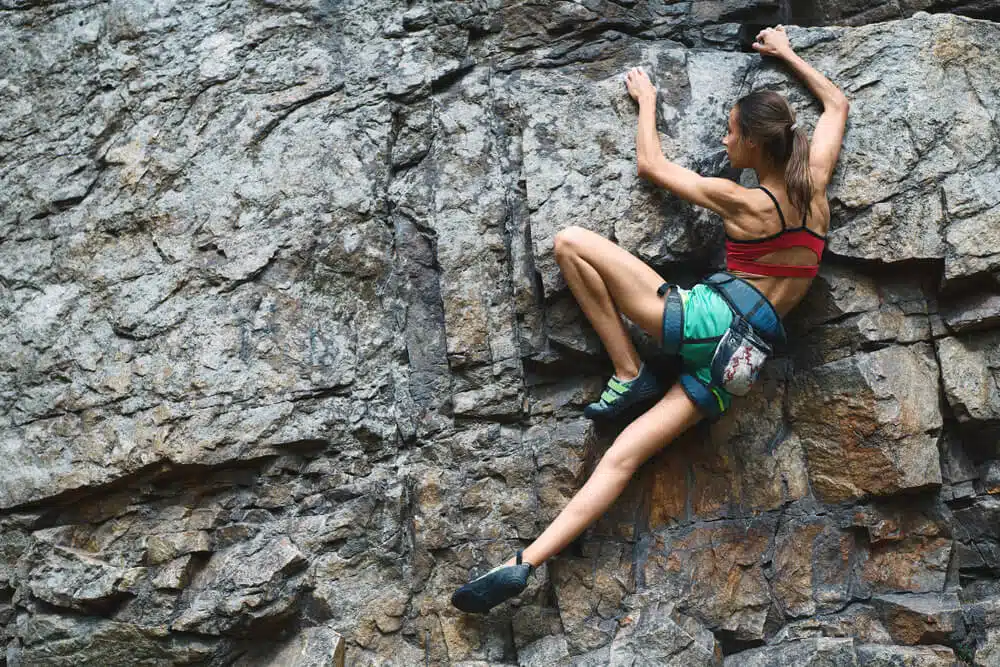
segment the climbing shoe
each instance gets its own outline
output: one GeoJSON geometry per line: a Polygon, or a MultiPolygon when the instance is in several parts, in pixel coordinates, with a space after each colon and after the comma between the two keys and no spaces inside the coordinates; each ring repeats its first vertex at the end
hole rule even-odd
{"type": "Polygon", "coordinates": [[[598,402],[589,404],[584,409],[584,417],[595,420],[610,420],[618,417],[631,407],[660,396],[664,393],[658,380],[653,372],[643,363],[637,376],[632,380],[624,382],[613,376],[609,381],[598,402]]]}
{"type": "Polygon", "coordinates": [[[463,612],[472,613],[485,613],[493,607],[522,592],[527,587],[527,578],[535,568],[530,563],[522,563],[522,551],[516,553],[516,564],[499,566],[459,588],[452,596],[451,604],[463,612]]]}

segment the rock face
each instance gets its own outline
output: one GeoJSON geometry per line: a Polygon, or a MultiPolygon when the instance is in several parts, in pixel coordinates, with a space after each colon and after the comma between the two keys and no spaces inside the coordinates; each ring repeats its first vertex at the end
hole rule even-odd
{"type": "MultiPolygon", "coordinates": [[[[930,10],[996,19],[994,2],[803,3],[754,0],[531,2],[52,2],[0,1],[0,330],[0,665],[860,665],[997,665],[1000,643],[1000,24],[930,10]],[[565,285],[553,255],[554,235],[577,224],[611,238],[671,279],[690,282],[722,261],[720,221],[636,177],[635,114],[622,73],[642,64],[658,88],[658,125],[666,156],[703,174],[753,181],[728,167],[720,141],[726,112],[741,94],[768,87],[785,94],[811,129],[821,109],[786,69],[740,48],[759,26],[797,19],[788,32],[798,52],[842,87],[853,103],[841,159],[829,192],[833,220],[823,270],[787,324],[792,338],[755,390],[718,423],[695,427],[648,463],[608,514],[573,547],[540,569],[519,599],[479,618],[460,614],[447,603],[451,590],[536,537],[572,495],[614,433],[583,420],[581,407],[598,396],[608,370],[603,350],[565,285]]],[[[672,371],[636,336],[658,370],[672,371]]]]}

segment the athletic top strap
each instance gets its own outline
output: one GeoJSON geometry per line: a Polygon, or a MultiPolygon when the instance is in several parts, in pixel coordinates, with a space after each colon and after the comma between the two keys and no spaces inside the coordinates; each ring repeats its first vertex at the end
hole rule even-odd
{"type": "MultiPolygon", "coordinates": [[[[779,215],[782,225],[782,229],[783,231],[787,229],[785,218],[776,198],[767,188],[758,184],[757,188],[765,192],[775,205],[779,215]]],[[[809,211],[803,213],[802,228],[806,228],[806,219],[809,211]]],[[[799,228],[791,228],[795,230],[799,228]]]]}
{"type": "Polygon", "coordinates": [[[780,207],[776,198],[767,188],[761,185],[757,187],[765,192],[772,201],[776,208],[780,218],[782,226],[782,230],[787,229],[786,222],[780,207]]]}

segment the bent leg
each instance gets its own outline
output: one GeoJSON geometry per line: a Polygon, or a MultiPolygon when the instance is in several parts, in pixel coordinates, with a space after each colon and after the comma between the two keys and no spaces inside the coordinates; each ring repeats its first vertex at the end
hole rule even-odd
{"type": "Polygon", "coordinates": [[[603,514],[624,489],[633,474],[643,462],[700,420],[701,413],[679,385],[675,384],[655,405],[624,429],[604,455],[588,480],[549,526],[523,553],[523,560],[537,566],[562,550],[603,514]]]}
{"type": "Polygon", "coordinates": [[[633,378],[638,371],[640,360],[620,316],[619,311],[659,341],[661,334],[663,299],[657,295],[657,289],[664,281],[652,268],[616,244],[591,231],[575,226],[560,231],[555,238],[555,255],[569,287],[603,343],[614,365],[616,376],[622,379],[633,378]]]}

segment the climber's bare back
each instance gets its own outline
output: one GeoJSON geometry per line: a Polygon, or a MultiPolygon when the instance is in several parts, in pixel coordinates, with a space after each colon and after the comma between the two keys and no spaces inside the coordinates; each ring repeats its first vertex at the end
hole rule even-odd
{"type": "MultiPolygon", "coordinates": [[[[750,282],[766,296],[782,317],[803,299],[813,279],[806,277],[761,276],[732,269],[730,273],[750,282]]],[[[760,233],[754,236],[766,236],[781,230],[772,202],[758,191],[748,189],[749,214],[757,217],[762,228],[760,233]]],[[[811,231],[826,237],[830,221],[830,210],[825,187],[815,189],[807,226],[811,231]]],[[[759,258],[757,262],[807,266],[816,264],[818,259],[811,250],[801,247],[781,249],[759,258]]],[[[784,191],[775,186],[773,191],[789,220],[802,220],[802,214],[793,208],[784,191]]],[[[737,238],[744,238],[738,230],[747,228],[747,223],[737,226],[726,220],[726,232],[737,238]]]]}

